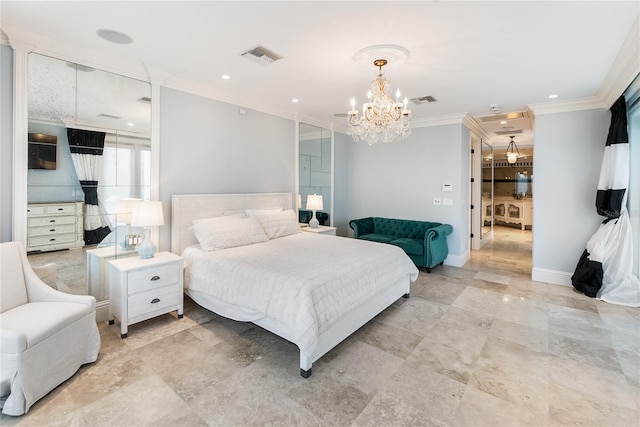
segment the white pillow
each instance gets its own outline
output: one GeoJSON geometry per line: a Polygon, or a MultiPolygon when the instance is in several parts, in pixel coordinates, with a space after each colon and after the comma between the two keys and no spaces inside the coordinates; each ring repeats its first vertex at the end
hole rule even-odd
{"type": "Polygon", "coordinates": [[[283,211],[282,207],[279,207],[275,208],[253,209],[246,209],[245,214],[249,216],[255,216],[273,213],[279,212],[283,211]]]}
{"type": "Polygon", "coordinates": [[[194,220],[191,229],[199,242],[201,247],[205,251],[213,251],[240,246],[263,242],[269,240],[264,230],[256,218],[232,215],[202,220],[194,220]]]}
{"type": "Polygon", "coordinates": [[[241,213],[239,214],[235,214],[216,217],[205,218],[201,219],[196,219],[192,220],[192,224],[211,222],[216,223],[221,223],[227,221],[231,221],[247,217],[243,214],[241,213]]]}
{"type": "Polygon", "coordinates": [[[290,209],[285,211],[278,212],[274,212],[258,215],[256,217],[266,233],[269,239],[273,239],[278,237],[282,237],[301,232],[297,217],[294,211],[290,209]]]}

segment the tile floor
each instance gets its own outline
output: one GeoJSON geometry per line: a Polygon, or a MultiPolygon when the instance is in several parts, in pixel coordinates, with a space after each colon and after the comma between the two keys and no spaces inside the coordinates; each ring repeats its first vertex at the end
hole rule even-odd
{"type": "Polygon", "coordinates": [[[117,325],[99,324],[103,346],[98,362],[80,369],[77,374],[34,405],[25,417],[0,417],[0,425],[45,426],[236,426],[259,425],[389,426],[393,425],[478,426],[545,426],[549,425],[640,426],[640,310],[607,304],[574,292],[572,288],[531,282],[531,232],[499,226],[499,239],[474,255],[463,268],[438,267],[430,274],[422,273],[412,287],[411,299],[401,299],[313,365],[313,376],[305,380],[299,376],[297,347],[255,326],[227,320],[201,308],[187,298],[183,320],[167,315],[129,327],[129,338],[120,340],[117,325]]]}

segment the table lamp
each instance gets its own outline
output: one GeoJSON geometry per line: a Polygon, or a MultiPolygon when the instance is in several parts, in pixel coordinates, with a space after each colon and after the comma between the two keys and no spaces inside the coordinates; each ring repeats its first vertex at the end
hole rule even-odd
{"type": "Polygon", "coordinates": [[[151,227],[164,225],[163,211],[161,201],[141,201],[134,206],[131,223],[131,226],[138,227],[144,227],[144,238],[138,249],[140,258],[145,259],[152,258],[156,251],[156,248],[150,240],[150,231],[151,227]]]}
{"type": "Polygon", "coordinates": [[[116,201],[116,222],[121,223],[126,225],[126,231],[125,235],[119,244],[125,250],[133,250],[135,245],[134,242],[138,236],[132,236],[131,234],[130,227],[132,220],[133,209],[136,204],[141,201],[141,199],[135,198],[121,198],[116,201]]]}
{"type": "Polygon", "coordinates": [[[312,228],[316,228],[319,226],[319,222],[316,217],[316,210],[323,210],[323,202],[322,195],[312,194],[314,195],[308,195],[307,198],[306,209],[312,211],[312,217],[308,224],[312,228]]]}

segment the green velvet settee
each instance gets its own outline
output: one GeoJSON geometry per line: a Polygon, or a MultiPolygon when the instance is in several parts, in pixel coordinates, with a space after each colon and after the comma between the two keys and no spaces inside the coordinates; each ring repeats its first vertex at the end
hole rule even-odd
{"type": "Polygon", "coordinates": [[[401,247],[417,266],[425,268],[429,273],[433,267],[443,263],[448,255],[447,237],[452,231],[452,225],[433,222],[373,217],[351,220],[348,225],[354,230],[354,238],[391,244],[401,247]]]}

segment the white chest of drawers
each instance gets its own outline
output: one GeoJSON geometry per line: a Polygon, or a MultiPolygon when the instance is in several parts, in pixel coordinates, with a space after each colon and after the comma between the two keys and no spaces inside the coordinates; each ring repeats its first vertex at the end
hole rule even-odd
{"type": "Polygon", "coordinates": [[[108,262],[109,304],[109,324],[113,324],[116,317],[120,322],[122,339],[127,336],[129,325],[177,310],[178,318],[183,318],[183,258],[168,252],[159,252],[151,259],[142,259],[138,257],[129,257],[108,262]]]}
{"type": "Polygon", "coordinates": [[[83,202],[61,202],[59,203],[33,203],[27,205],[27,252],[65,249],[79,248],[84,246],[83,229],[83,202]]]}

